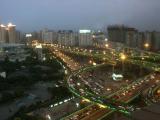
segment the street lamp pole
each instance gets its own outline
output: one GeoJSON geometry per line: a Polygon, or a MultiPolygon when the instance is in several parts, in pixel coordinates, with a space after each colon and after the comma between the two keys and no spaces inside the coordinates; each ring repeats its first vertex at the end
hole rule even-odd
{"type": "MultiPolygon", "coordinates": [[[[111,52],[112,56],[112,61],[115,61],[115,55],[114,57],[115,51],[113,51],[111,52]]],[[[112,66],[112,73],[114,73],[114,63],[112,66]]]]}
{"type": "Polygon", "coordinates": [[[123,73],[125,68],[124,67],[124,60],[126,59],[126,55],[123,53],[121,53],[120,58],[122,62],[122,69],[123,73]]]}

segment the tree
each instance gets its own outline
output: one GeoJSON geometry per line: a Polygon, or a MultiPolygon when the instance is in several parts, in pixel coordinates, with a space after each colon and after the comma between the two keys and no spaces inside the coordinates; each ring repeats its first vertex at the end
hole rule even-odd
{"type": "Polygon", "coordinates": [[[17,117],[13,120],[23,120],[19,117],[17,117]]]}
{"type": "Polygon", "coordinates": [[[7,55],[4,60],[5,63],[8,63],[9,61],[9,57],[7,55]]]}

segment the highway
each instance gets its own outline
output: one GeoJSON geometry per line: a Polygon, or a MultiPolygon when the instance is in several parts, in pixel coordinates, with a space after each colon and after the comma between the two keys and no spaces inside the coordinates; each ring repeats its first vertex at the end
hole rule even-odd
{"type": "MultiPolygon", "coordinates": [[[[154,79],[149,79],[151,78],[144,80],[146,81],[142,80],[140,81],[135,83],[135,82],[131,85],[134,86],[133,89],[132,94],[129,93],[128,94],[127,89],[124,91],[118,92],[118,94],[111,97],[113,97],[119,95],[119,99],[116,101],[120,101],[124,102],[125,101],[127,103],[131,101],[129,100],[133,98],[139,93],[136,91],[142,91],[148,87],[153,85],[154,83],[155,85],[156,80],[154,79]],[[127,92],[126,95],[124,97],[123,93],[126,92],[127,92]],[[141,84],[144,82],[145,82],[145,84],[141,84]]],[[[98,107],[100,108],[95,111],[93,109],[93,112],[90,108],[84,109],[84,110],[82,113],[82,111],[79,113],[74,114],[73,116],[69,116],[69,119],[68,117],[64,119],[67,120],[74,119],[75,117],[75,116],[79,118],[78,116],[81,116],[81,114],[84,113],[83,115],[83,119],[87,118],[85,119],[87,120],[89,118],[96,118],[97,120],[97,117],[101,116],[101,117],[105,115],[106,114],[112,113],[114,111],[110,109],[112,108],[107,109],[107,106],[106,108],[104,107],[105,108],[98,107]],[[86,111],[90,111],[86,116],[85,115],[86,111]],[[88,114],[91,113],[90,115],[88,114]]],[[[119,106],[122,107],[124,106],[119,106]]],[[[95,106],[97,106],[96,104],[95,106]]]]}
{"type": "Polygon", "coordinates": [[[160,78],[160,76],[156,77],[157,79],[155,84],[148,88],[147,90],[143,91],[143,94],[142,94],[144,98],[145,103],[148,105],[150,105],[154,103],[159,102],[160,98],[160,95],[158,94],[158,90],[160,90],[160,80],[158,78],[160,78]]]}
{"type": "MultiPolygon", "coordinates": [[[[157,78],[154,73],[150,75],[149,74],[149,78],[147,75],[147,78],[142,78],[132,83],[128,86],[127,87],[112,94],[106,99],[108,100],[101,100],[100,103],[91,99],[91,102],[93,102],[93,105],[83,109],[65,118],[62,119],[67,120],[78,120],[80,119],[85,120],[89,120],[89,119],[93,120],[95,119],[96,120],[102,118],[105,116],[110,114],[117,110],[123,113],[128,113],[135,110],[133,108],[129,106],[123,106],[121,103],[121,102],[126,103],[130,102],[134,98],[142,92],[149,88],[153,85],[155,84],[157,79],[153,79],[156,78],[157,78]],[[112,103],[105,102],[109,100],[109,99],[115,101],[112,103]],[[155,76],[154,78],[151,76],[155,76]],[[110,103],[111,105],[111,106],[109,105],[110,103]],[[111,107],[112,105],[112,109],[111,107]]],[[[101,51],[86,50],[86,48],[84,52],[82,48],[80,52],[79,50],[77,53],[77,47],[74,52],[73,49],[69,48],[65,49],[60,48],[56,46],[54,49],[54,54],[56,55],[64,61],[71,70],[72,72],[72,77],[75,73],[77,75],[81,73],[80,71],[84,71],[85,66],[86,66],[89,64],[79,63],[68,56],[65,55],[63,51],[68,52],[75,54],[78,54],[91,57],[99,58],[99,59],[105,56],[105,60],[112,60],[110,59],[121,61],[117,58],[119,57],[119,53],[113,53],[113,51],[102,52],[101,54],[101,51]],[[79,72],[74,72],[77,71],[79,72]]],[[[131,60],[128,56],[127,61],[129,62],[143,66],[145,66],[154,70],[156,70],[156,64],[148,62],[149,61],[140,61],[132,59],[131,60]]],[[[69,77],[69,78],[67,81],[69,87],[74,91],[75,89],[76,84],[71,82],[70,79],[71,77],[69,77]]],[[[83,99],[88,99],[88,96],[86,96],[79,91],[79,89],[74,93],[83,99]]],[[[96,65],[93,67],[96,68],[96,65]]]]}

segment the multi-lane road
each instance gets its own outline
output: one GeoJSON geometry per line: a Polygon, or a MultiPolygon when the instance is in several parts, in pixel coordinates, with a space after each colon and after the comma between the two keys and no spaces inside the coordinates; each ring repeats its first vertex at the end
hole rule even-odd
{"type": "MultiPolygon", "coordinates": [[[[135,82],[134,82],[129,86],[122,90],[121,90],[112,96],[111,97],[111,98],[115,98],[115,96],[118,97],[116,101],[125,102],[126,103],[130,102],[134,97],[138,95],[138,93],[141,94],[141,92],[145,90],[145,89],[154,85],[157,81],[157,79],[155,78],[159,77],[155,74],[152,74],[148,76],[143,79],[138,80],[135,82]]],[[[137,108],[133,109],[135,108],[128,106],[128,108],[124,108],[124,106],[120,104],[117,102],[115,104],[115,110],[114,109],[113,111],[114,107],[112,108],[107,107],[107,104],[106,106],[104,102],[104,106],[100,106],[96,109],[96,110],[89,107],[90,108],[85,108],[85,109],[70,116],[63,119],[69,120],[73,120],[72,119],[76,120],[84,118],[82,119],[84,120],[88,120],[89,118],[94,119],[95,117],[95,120],[98,118],[96,117],[101,118],[102,116],[106,116],[113,112],[117,110],[116,109],[123,110],[125,109],[127,111],[133,111],[137,108]],[[86,111],[89,111],[87,115],[86,112],[86,111]]],[[[93,106],[97,106],[99,105],[93,105],[93,106]]]]}
{"type": "MultiPolygon", "coordinates": [[[[136,108],[124,104],[129,102],[135,98],[136,96],[140,94],[148,88],[149,88],[156,84],[157,80],[160,76],[154,73],[151,74],[146,77],[136,80],[126,87],[110,95],[109,98],[105,99],[99,99],[98,100],[95,96],[89,96],[82,94],[80,89],[77,89],[77,83],[74,83],[73,80],[72,76],[74,76],[78,75],[83,71],[85,71],[85,69],[80,69],[83,67],[88,64],[83,65],[83,63],[75,61],[70,57],[64,54],[64,52],[69,52],[74,54],[78,54],[91,57],[92,58],[94,57],[105,60],[109,60],[113,61],[113,63],[116,61],[120,61],[119,56],[120,52],[115,53],[115,52],[109,50],[105,51],[99,50],[90,50],[86,49],[70,48],[71,47],[66,48],[61,46],[60,47],[57,45],[53,45],[52,49],[55,55],[57,56],[64,61],[71,70],[72,72],[70,76],[67,80],[68,85],[71,91],[80,97],[84,99],[90,100],[94,103],[92,105],[85,108],[62,119],[69,120],[88,120],[90,119],[95,120],[100,119],[114,112],[115,111],[119,111],[123,113],[128,113],[135,110],[136,108]],[[94,99],[92,98],[96,98],[97,99],[94,99]],[[125,103],[123,104],[120,103],[125,103]]],[[[138,61],[130,58],[134,57],[133,56],[131,57],[127,56],[127,61],[136,64],[143,66],[150,68],[154,69],[158,69],[154,67],[157,65],[148,64],[148,61],[138,61]]],[[[79,83],[84,84],[82,80],[81,82],[79,83]]],[[[96,68],[97,64],[93,67],[96,68]]]]}

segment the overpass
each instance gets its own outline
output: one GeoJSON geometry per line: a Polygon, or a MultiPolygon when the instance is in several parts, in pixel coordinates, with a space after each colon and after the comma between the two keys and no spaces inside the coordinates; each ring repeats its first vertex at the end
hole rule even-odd
{"type": "MultiPolygon", "coordinates": [[[[96,101],[92,100],[93,103],[93,106],[97,106],[97,104],[100,106],[100,108],[96,110],[96,116],[99,116],[99,118],[106,115],[106,114],[108,115],[111,114],[112,112],[117,111],[117,110],[124,113],[126,112],[127,114],[130,113],[131,111],[128,112],[128,110],[126,110],[126,108],[125,108],[126,106],[123,106],[123,105],[121,106],[121,104],[118,103],[121,100],[125,101],[125,103],[127,103],[133,100],[134,98],[136,98],[139,94],[141,94],[141,92],[139,92],[138,94],[134,94],[132,97],[131,96],[130,97],[127,96],[127,97],[123,97],[118,100],[118,102],[117,102],[121,107],[119,107],[117,108],[117,106],[114,106],[114,105],[109,105],[113,103],[109,103],[107,102],[106,104],[105,101],[102,100],[100,100],[101,102],[100,103],[96,101]],[[100,113],[99,111],[101,111],[100,113]],[[103,104],[101,105],[101,104],[103,104]],[[102,109],[104,109],[102,110],[102,109]],[[97,113],[99,113],[97,114],[97,113]],[[124,108],[125,108],[125,109],[124,108]],[[125,111],[124,110],[125,110],[125,111]]],[[[73,53],[73,54],[80,54],[81,55],[89,56],[89,57],[95,57],[95,58],[98,58],[101,59],[102,57],[106,56],[106,58],[108,58],[108,61],[110,58],[113,58],[113,56],[112,57],[109,57],[107,55],[110,55],[110,53],[106,55],[106,53],[105,54],[103,53],[103,54],[99,54],[99,52],[96,52],[96,54],[91,54],[91,52],[87,53],[84,54],[83,52],[78,53],[74,52],[72,50],[70,50],[71,53],[73,53]],[[72,51],[72,52],[71,51],[72,51]]],[[[76,95],[83,98],[82,99],[86,99],[86,97],[85,96],[80,95],[80,93],[79,93],[77,91],[75,92],[75,88],[71,87],[70,83],[68,82],[70,78],[72,77],[73,75],[70,75],[67,81],[69,89],[76,95]]],[[[75,76],[75,74],[77,75],[78,74],[80,73],[80,71],[82,71],[87,68],[79,69],[79,68],[81,68],[82,66],[79,66],[80,67],[74,68],[73,66],[75,65],[70,65],[68,67],[71,67],[72,70],[72,66],[74,69],[73,69],[73,71],[77,70],[78,72],[73,72],[75,76]],[[79,69],[78,71],[77,69],[79,69]]],[[[82,111],[80,111],[80,113],[78,112],[72,115],[70,115],[72,116],[78,113],[79,114],[83,113],[84,111],[88,109],[91,109],[92,107],[88,107],[83,109],[82,111]]],[[[110,98],[115,95],[117,95],[120,94],[121,92],[125,92],[122,90],[116,92],[116,93],[114,93],[115,94],[110,96],[110,98]]],[[[136,89],[135,93],[137,93],[137,91],[139,91],[140,90],[143,91],[144,90],[144,86],[139,87],[139,89],[136,89]],[[142,89],[142,90],[141,89],[142,89]]],[[[141,82],[141,81],[138,81],[135,83],[135,82],[130,85],[130,86],[133,86],[134,84],[141,82]]],[[[119,56],[118,54],[114,55],[114,57],[116,57],[115,59],[117,58],[118,59],[117,56],[119,56]]],[[[129,62],[132,62],[135,63],[135,61],[134,60],[132,61],[132,60],[129,60],[129,62]]],[[[62,50],[62,49],[59,50],[60,52],[66,51],[66,50],[62,50]]],[[[63,58],[64,56],[59,56],[61,59],[65,59],[63,58]]],[[[67,117],[63,119],[70,119],[67,117]]],[[[153,68],[153,66],[148,68],[153,68]]],[[[94,66],[95,69],[97,66],[94,66]]],[[[84,120],[86,119],[87,120],[87,118],[84,118],[84,120]]],[[[67,52],[69,52],[69,50],[67,50],[67,52]]],[[[87,99],[89,99],[88,97],[87,99]]],[[[91,116],[93,116],[93,114],[91,116]]],[[[67,61],[64,61],[67,62],[67,61]]],[[[126,89],[123,89],[126,90],[126,89]]],[[[57,50],[57,48],[56,49],[57,50]]],[[[73,61],[72,62],[73,63],[73,61]]],[[[129,107],[127,106],[127,107],[129,107]]],[[[95,117],[95,118],[97,118],[95,117]]],[[[139,64],[140,65],[140,64],[139,64]]],[[[77,65],[78,66],[78,65],[77,65]]],[[[92,68],[92,67],[91,67],[92,68]]],[[[69,117],[70,117],[70,116],[69,117]]]]}

